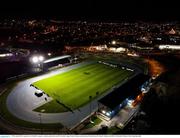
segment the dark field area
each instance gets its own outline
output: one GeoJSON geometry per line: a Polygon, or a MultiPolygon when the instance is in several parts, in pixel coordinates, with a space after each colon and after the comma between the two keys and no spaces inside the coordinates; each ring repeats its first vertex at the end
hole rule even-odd
{"type": "Polygon", "coordinates": [[[1,83],[5,82],[7,78],[13,77],[27,72],[28,70],[28,64],[24,62],[3,62],[5,63],[0,63],[0,73],[1,71],[0,79],[0,83],[1,83]]]}

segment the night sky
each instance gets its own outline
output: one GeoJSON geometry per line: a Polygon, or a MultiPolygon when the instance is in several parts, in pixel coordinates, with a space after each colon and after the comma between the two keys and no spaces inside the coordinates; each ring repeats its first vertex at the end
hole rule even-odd
{"type": "Polygon", "coordinates": [[[7,0],[1,4],[0,13],[2,17],[11,16],[15,15],[25,17],[31,16],[35,17],[36,16],[41,17],[74,18],[79,19],[83,18],[88,19],[107,19],[111,20],[112,19],[116,20],[127,19],[136,19],[159,20],[179,20],[180,18],[178,2],[173,0],[142,0],[26,0],[22,1],[18,0],[7,0]]]}

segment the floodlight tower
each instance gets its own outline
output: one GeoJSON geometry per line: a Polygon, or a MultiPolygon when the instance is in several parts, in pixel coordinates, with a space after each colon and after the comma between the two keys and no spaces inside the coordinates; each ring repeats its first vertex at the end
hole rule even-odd
{"type": "Polygon", "coordinates": [[[39,56],[39,64],[42,71],[43,69],[43,65],[44,57],[43,56],[39,56]]]}
{"type": "MultiPolygon", "coordinates": [[[[43,65],[44,57],[41,55],[37,56],[34,56],[30,59],[33,64],[35,67],[35,68],[43,70],[43,65]]],[[[38,71],[38,70],[37,69],[37,71],[38,71]]]]}

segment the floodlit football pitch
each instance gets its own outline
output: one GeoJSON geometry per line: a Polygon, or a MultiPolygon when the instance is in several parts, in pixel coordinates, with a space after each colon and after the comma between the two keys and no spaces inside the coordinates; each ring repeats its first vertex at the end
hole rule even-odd
{"type": "MultiPolygon", "coordinates": [[[[72,110],[79,108],[88,103],[92,100],[103,94],[116,85],[119,84],[129,77],[134,74],[133,72],[123,69],[120,68],[122,67],[111,67],[111,66],[99,63],[93,63],[91,64],[85,65],[61,74],[56,75],[33,83],[33,85],[43,91],[51,97],[54,99],[50,103],[50,105],[45,104],[43,108],[52,108],[50,109],[44,109],[48,111],[46,112],[51,112],[51,109],[56,108],[57,108],[57,101],[61,103],[67,107],[72,110]]],[[[62,110],[65,111],[67,110],[62,110]]]]}

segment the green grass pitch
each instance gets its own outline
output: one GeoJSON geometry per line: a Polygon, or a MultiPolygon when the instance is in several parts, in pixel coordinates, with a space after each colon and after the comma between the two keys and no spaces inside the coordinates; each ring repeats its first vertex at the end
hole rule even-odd
{"type": "MultiPolygon", "coordinates": [[[[34,83],[32,84],[42,90],[54,99],[59,101],[65,105],[73,110],[82,106],[90,102],[89,96],[91,96],[92,100],[96,98],[106,92],[115,85],[119,84],[120,83],[133,74],[134,73],[126,70],[122,70],[121,68],[114,68],[107,65],[102,64],[98,63],[94,63],[88,65],[82,66],[64,73],[60,74],[41,80],[34,83]]],[[[58,107],[56,102],[51,102],[55,104],[48,104],[48,103],[36,109],[35,110],[35,111],[39,111],[43,109],[47,110],[44,112],[55,112],[60,112],[61,108],[64,111],[66,111],[60,107],[59,111],[58,111],[58,107]],[[53,111],[53,109],[54,108],[57,110],[53,111]]]]}

